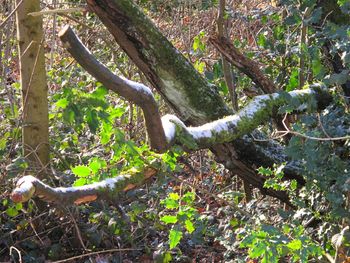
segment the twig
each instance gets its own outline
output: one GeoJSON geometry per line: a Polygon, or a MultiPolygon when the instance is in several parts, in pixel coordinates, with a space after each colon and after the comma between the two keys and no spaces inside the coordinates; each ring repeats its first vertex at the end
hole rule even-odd
{"type": "Polygon", "coordinates": [[[42,11],[28,13],[28,15],[35,17],[38,16],[46,15],[57,14],[64,13],[81,12],[86,11],[86,8],[76,7],[78,8],[57,9],[44,10],[40,10],[42,11]]]}
{"type": "Polygon", "coordinates": [[[77,61],[80,65],[99,81],[104,84],[106,88],[113,91],[136,104],[142,108],[146,122],[147,131],[150,138],[152,148],[161,152],[165,151],[168,146],[165,135],[157,104],[150,88],[147,87],[142,84],[118,77],[114,74],[105,66],[96,59],[91,53],[81,42],[70,27],[66,26],[60,31],[59,36],[67,50],[77,61]]]}
{"type": "Polygon", "coordinates": [[[129,248],[126,248],[122,249],[112,249],[100,251],[93,252],[76,256],[62,260],[57,261],[53,261],[52,263],[56,263],[71,262],[73,260],[79,259],[90,256],[102,254],[107,253],[119,252],[126,251],[140,251],[143,249],[135,249],[129,248]]]}
{"type": "Polygon", "coordinates": [[[13,252],[11,251],[15,250],[18,254],[19,258],[19,262],[22,263],[22,259],[21,252],[20,250],[13,246],[11,246],[10,249],[10,255],[11,257],[13,252]]]}
{"type": "Polygon", "coordinates": [[[276,131],[276,133],[281,133],[285,134],[282,136],[285,136],[287,134],[291,134],[308,139],[312,140],[325,141],[332,141],[345,140],[349,140],[350,138],[350,136],[334,137],[330,138],[326,138],[310,136],[297,132],[289,130],[285,130],[287,131],[276,131]]]}
{"type": "MultiPolygon", "coordinates": [[[[285,136],[287,134],[291,134],[308,139],[322,141],[333,141],[342,140],[346,140],[350,139],[350,136],[332,137],[324,138],[320,137],[316,137],[307,135],[294,131],[290,130],[287,126],[285,122],[288,115],[287,112],[284,117],[282,122],[284,127],[287,130],[283,131],[276,131],[276,133],[282,133],[284,134],[281,136],[285,136]]],[[[278,138],[281,137],[280,135],[278,138]]]]}
{"type": "Polygon", "coordinates": [[[81,232],[73,215],[71,211],[68,208],[69,215],[74,224],[75,229],[80,243],[84,250],[85,251],[87,251],[87,249],[82,239],[81,232]]]}
{"type": "Polygon", "coordinates": [[[0,25],[0,29],[2,29],[9,19],[17,10],[23,2],[25,0],[21,0],[15,7],[11,12],[0,25]]]}
{"type": "Polygon", "coordinates": [[[331,138],[331,137],[326,131],[321,120],[321,117],[319,113],[317,115],[319,122],[321,128],[325,135],[329,138],[331,138]]]}

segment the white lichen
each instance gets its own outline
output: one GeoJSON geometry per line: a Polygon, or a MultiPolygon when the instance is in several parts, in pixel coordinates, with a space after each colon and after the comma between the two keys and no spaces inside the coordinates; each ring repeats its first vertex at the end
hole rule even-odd
{"type": "Polygon", "coordinates": [[[141,83],[136,82],[125,78],[126,77],[121,76],[120,78],[131,88],[137,92],[141,92],[151,97],[153,97],[153,94],[150,88],[141,83]]]}

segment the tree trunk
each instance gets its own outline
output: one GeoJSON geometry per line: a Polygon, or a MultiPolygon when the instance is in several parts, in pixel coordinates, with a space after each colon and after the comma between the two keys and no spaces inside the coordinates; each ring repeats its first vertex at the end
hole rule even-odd
{"type": "MultiPolygon", "coordinates": [[[[40,0],[24,0],[16,12],[19,52],[22,95],[22,126],[23,124],[22,133],[23,151],[24,155],[30,163],[30,167],[43,172],[49,161],[48,109],[47,90],[45,67],[45,61],[43,43],[43,37],[42,20],[41,16],[31,16],[27,13],[35,12],[40,10],[40,0]]],[[[16,0],[18,5],[21,1],[16,0]]]]}

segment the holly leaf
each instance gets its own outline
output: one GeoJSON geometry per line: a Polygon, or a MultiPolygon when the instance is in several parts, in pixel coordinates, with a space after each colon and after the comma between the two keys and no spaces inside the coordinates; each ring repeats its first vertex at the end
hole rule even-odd
{"type": "Polygon", "coordinates": [[[180,231],[172,229],[169,234],[169,243],[170,249],[172,249],[176,247],[179,243],[183,236],[183,233],[180,231]]]}
{"type": "Polygon", "coordinates": [[[167,224],[174,224],[178,221],[176,216],[166,215],[162,217],[161,216],[160,220],[167,224]]]}
{"type": "Polygon", "coordinates": [[[72,167],[72,171],[76,176],[81,177],[88,177],[90,175],[91,171],[92,170],[88,167],[83,165],[79,165],[81,166],[77,166],[73,168],[72,167]]]}

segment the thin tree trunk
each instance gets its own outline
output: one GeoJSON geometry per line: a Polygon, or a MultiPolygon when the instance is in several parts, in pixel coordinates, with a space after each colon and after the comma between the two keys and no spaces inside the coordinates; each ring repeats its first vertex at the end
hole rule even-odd
{"type": "MultiPolygon", "coordinates": [[[[229,63],[226,58],[222,55],[221,55],[224,77],[229,91],[233,109],[238,112],[238,106],[237,97],[236,86],[234,82],[234,78],[232,70],[229,63]]],[[[220,0],[219,5],[218,16],[217,21],[218,33],[219,37],[228,37],[227,32],[227,30],[225,26],[225,0],[220,0]]]]}
{"type": "MultiPolygon", "coordinates": [[[[48,110],[47,89],[45,66],[45,61],[43,43],[43,37],[42,20],[41,16],[29,16],[28,13],[35,12],[40,10],[40,0],[24,0],[16,12],[20,64],[20,68],[22,95],[22,122],[23,126],[22,131],[23,153],[29,162],[31,167],[44,171],[45,168],[49,161],[49,145],[48,122],[48,110]]],[[[21,1],[17,0],[17,4],[21,1]]]]}

